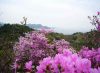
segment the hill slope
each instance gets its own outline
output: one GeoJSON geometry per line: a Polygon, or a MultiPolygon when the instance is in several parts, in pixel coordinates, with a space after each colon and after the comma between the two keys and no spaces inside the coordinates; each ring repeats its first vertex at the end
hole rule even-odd
{"type": "Polygon", "coordinates": [[[11,24],[13,25],[7,24],[6,24],[0,27],[0,72],[5,71],[5,73],[9,73],[7,72],[12,73],[8,71],[11,69],[8,69],[12,67],[10,67],[13,56],[12,49],[13,51],[13,45],[15,41],[17,41],[19,36],[24,36],[24,33],[27,32],[34,30],[32,29],[27,26],[16,24],[11,24]]]}

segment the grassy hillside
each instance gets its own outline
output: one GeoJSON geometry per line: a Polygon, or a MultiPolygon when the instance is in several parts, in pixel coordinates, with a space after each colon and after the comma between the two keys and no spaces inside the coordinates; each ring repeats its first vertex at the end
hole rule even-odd
{"type": "MultiPolygon", "coordinates": [[[[32,31],[32,29],[28,27],[23,25],[13,24],[9,25],[11,24],[6,24],[0,27],[0,72],[1,70],[3,71],[7,70],[5,71],[11,70],[7,68],[11,68],[10,65],[12,61],[13,55],[13,51],[12,53],[13,47],[13,45],[15,41],[17,41],[19,36],[24,36],[24,33],[27,32],[32,31]]],[[[6,71],[5,73],[7,73],[6,71]]]]}

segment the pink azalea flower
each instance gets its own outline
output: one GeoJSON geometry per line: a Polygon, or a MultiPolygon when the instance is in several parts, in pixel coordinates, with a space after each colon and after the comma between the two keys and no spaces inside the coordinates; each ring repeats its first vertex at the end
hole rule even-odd
{"type": "Polygon", "coordinates": [[[25,67],[26,69],[31,71],[32,69],[32,61],[29,61],[25,63],[25,67]]]}
{"type": "Polygon", "coordinates": [[[98,15],[100,15],[100,12],[97,12],[98,15]]]}
{"type": "Polygon", "coordinates": [[[97,68],[92,69],[91,67],[90,73],[100,73],[100,68],[97,69],[97,68]]]}

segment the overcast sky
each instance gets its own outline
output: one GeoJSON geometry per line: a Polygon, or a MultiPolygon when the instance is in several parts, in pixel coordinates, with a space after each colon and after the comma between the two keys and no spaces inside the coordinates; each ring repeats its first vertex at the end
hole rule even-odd
{"type": "Polygon", "coordinates": [[[42,24],[48,26],[52,27],[59,28],[61,32],[71,33],[79,31],[84,32],[88,31],[92,28],[93,28],[89,22],[88,18],[87,17],[87,16],[91,16],[95,14],[96,14],[97,11],[100,11],[100,0],[0,0],[0,22],[15,23],[20,23],[20,20],[21,22],[23,16],[27,17],[28,19],[28,23],[42,24]]]}

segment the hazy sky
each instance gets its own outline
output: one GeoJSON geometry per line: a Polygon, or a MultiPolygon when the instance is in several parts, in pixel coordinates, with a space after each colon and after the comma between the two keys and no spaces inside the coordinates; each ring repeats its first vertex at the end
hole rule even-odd
{"type": "Polygon", "coordinates": [[[32,23],[41,24],[52,27],[56,27],[62,30],[60,30],[61,32],[72,33],[78,31],[83,31],[81,32],[89,31],[91,27],[92,28],[93,28],[89,22],[88,18],[87,17],[87,16],[91,16],[95,14],[96,14],[97,11],[100,11],[100,0],[0,0],[0,22],[18,23],[20,23],[20,20],[21,22],[23,16],[27,17],[28,19],[28,23],[32,23]]]}

